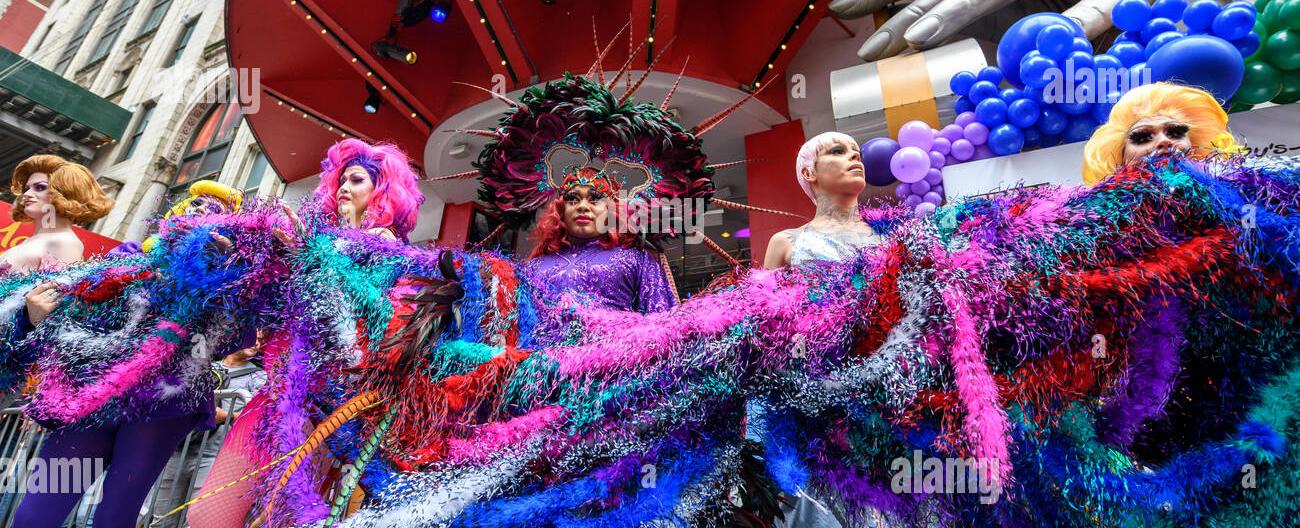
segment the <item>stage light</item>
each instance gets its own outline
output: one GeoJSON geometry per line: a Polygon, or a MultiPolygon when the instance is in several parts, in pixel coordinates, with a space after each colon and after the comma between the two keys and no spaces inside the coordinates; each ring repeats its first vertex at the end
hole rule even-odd
{"type": "Polygon", "coordinates": [[[418,58],[416,52],[396,44],[382,40],[373,43],[372,47],[377,55],[404,62],[408,64],[415,64],[418,58]]]}
{"type": "Polygon", "coordinates": [[[363,110],[368,113],[375,114],[382,104],[382,99],[379,92],[372,86],[367,83],[366,88],[368,96],[363,105],[363,110]]]}
{"type": "Polygon", "coordinates": [[[446,21],[450,13],[452,7],[450,2],[446,1],[434,1],[429,15],[435,22],[442,23],[446,21]]]}

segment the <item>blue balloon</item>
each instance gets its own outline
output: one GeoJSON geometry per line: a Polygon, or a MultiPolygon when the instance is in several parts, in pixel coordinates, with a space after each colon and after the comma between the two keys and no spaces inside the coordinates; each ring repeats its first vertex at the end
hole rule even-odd
{"type": "MultiPolygon", "coordinates": [[[[1114,106],[1114,100],[1102,99],[1092,106],[1091,111],[1091,116],[1098,122],[1103,123],[1109,121],[1109,115],[1111,110],[1114,106]]],[[[1118,93],[1111,94],[1118,97],[1118,93]]]]}
{"type": "MultiPolygon", "coordinates": [[[[1246,0],[1236,0],[1231,2],[1224,6],[1226,8],[1238,7],[1242,7],[1248,9],[1254,13],[1258,14],[1255,2],[1250,1],[1246,0]]],[[[1267,4],[1270,0],[1266,0],[1261,3],[1267,4]]]]}
{"type": "Polygon", "coordinates": [[[1072,119],[1064,134],[1066,142],[1075,142],[1084,141],[1090,138],[1093,132],[1098,126],[1098,122],[1093,120],[1091,116],[1085,115],[1072,119]]]}
{"type": "Polygon", "coordinates": [[[1020,99],[1013,102],[1008,106],[1007,115],[1008,121],[1018,127],[1023,128],[1027,128],[1033,126],[1039,118],[1042,112],[1040,105],[1035,101],[1027,99],[1020,99]]]}
{"type": "Polygon", "coordinates": [[[1152,15],[1152,9],[1145,0],[1122,0],[1116,4],[1112,10],[1111,17],[1114,25],[1121,30],[1132,31],[1140,29],[1145,25],[1152,15]]]}
{"type": "Polygon", "coordinates": [[[1040,132],[1035,128],[1032,127],[1021,129],[1024,136],[1024,148],[1028,149],[1029,148],[1038,146],[1042,136],[1040,132]]]}
{"type": "Polygon", "coordinates": [[[1152,11],[1153,17],[1157,17],[1169,19],[1173,21],[1177,21],[1183,18],[1185,11],[1188,6],[1188,0],[1158,0],[1153,6],[1152,11]]]}
{"type": "Polygon", "coordinates": [[[1004,77],[1003,72],[998,67],[992,66],[985,66],[977,75],[977,79],[980,81],[986,81],[998,86],[1002,81],[1004,77]]]}
{"type": "Polygon", "coordinates": [[[1072,50],[1076,52],[1080,51],[1092,54],[1094,50],[1092,44],[1088,39],[1081,37],[1076,37],[1073,41],[1072,46],[1072,50]]]}
{"type": "Polygon", "coordinates": [[[1200,87],[1211,93],[1223,104],[1227,103],[1240,86],[1244,73],[1244,60],[1237,48],[1222,39],[1207,35],[1191,35],[1176,40],[1162,47],[1146,63],[1150,70],[1150,78],[1153,82],[1172,81],[1181,84],[1200,87]]]}
{"type": "Polygon", "coordinates": [[[1122,34],[1125,38],[1125,40],[1138,43],[1139,44],[1145,44],[1146,40],[1142,37],[1140,29],[1136,31],[1127,31],[1122,34]]]}
{"type": "Polygon", "coordinates": [[[1054,25],[1043,28],[1038,34],[1036,40],[1036,48],[1043,56],[1055,60],[1062,60],[1071,50],[1075,36],[1074,32],[1069,27],[1062,25],[1054,25]]]}
{"type": "Polygon", "coordinates": [[[1039,54],[1037,55],[1026,55],[1022,61],[1020,67],[1019,76],[1022,80],[1026,90],[1032,88],[1041,88],[1051,82],[1052,78],[1050,74],[1053,70],[1060,71],[1056,62],[1039,54]]]}
{"type": "Polygon", "coordinates": [[[1211,26],[1214,35],[1229,41],[1238,39],[1243,37],[1253,29],[1256,19],[1255,13],[1249,9],[1239,6],[1231,6],[1226,8],[1215,17],[1211,26]]]}
{"type": "Polygon", "coordinates": [[[1254,54],[1259,48],[1261,44],[1261,38],[1257,33],[1251,32],[1241,38],[1231,42],[1239,51],[1243,57],[1248,57],[1254,54]]]}
{"type": "Polygon", "coordinates": [[[1015,88],[1004,88],[999,94],[999,98],[1000,98],[1009,105],[1012,101],[1018,100],[1024,97],[1022,90],[1015,88]]]}
{"type": "Polygon", "coordinates": [[[1147,44],[1145,51],[1145,57],[1149,60],[1152,55],[1165,45],[1184,36],[1176,31],[1169,31],[1158,35],[1147,44]]]}
{"type": "Polygon", "coordinates": [[[956,99],[954,103],[954,112],[959,115],[968,112],[973,112],[975,106],[968,97],[963,96],[956,99]]]}
{"type": "Polygon", "coordinates": [[[989,98],[982,101],[976,105],[975,112],[976,120],[990,128],[1006,123],[1008,107],[1004,101],[998,98],[989,98]]]}
{"type": "Polygon", "coordinates": [[[1044,108],[1036,124],[1037,129],[1045,136],[1053,136],[1058,135],[1065,131],[1069,123],[1069,119],[1067,115],[1055,109],[1049,108],[1044,108]]]}
{"type": "Polygon", "coordinates": [[[1119,59],[1124,67],[1129,67],[1145,60],[1144,48],[1141,44],[1134,42],[1116,42],[1107,53],[1119,59]]]}
{"type": "Polygon", "coordinates": [[[1150,69],[1145,61],[1134,65],[1129,68],[1130,87],[1134,87],[1150,83],[1152,82],[1150,69]]]}
{"type": "Polygon", "coordinates": [[[1172,31],[1177,32],[1178,28],[1174,22],[1168,19],[1160,18],[1153,18],[1142,29],[1142,39],[1149,44],[1156,36],[1166,32],[1172,31]]]}
{"type": "Polygon", "coordinates": [[[994,98],[998,96],[998,90],[997,85],[991,82],[982,80],[976,82],[971,88],[968,96],[973,104],[977,104],[982,101],[989,98],[994,98]]]}
{"type": "Polygon", "coordinates": [[[1025,86],[1019,76],[1019,66],[1024,55],[1035,48],[1037,36],[1041,29],[1053,25],[1064,25],[1073,31],[1076,37],[1086,37],[1083,29],[1074,21],[1058,13],[1036,13],[1020,19],[1004,32],[999,42],[997,53],[997,63],[1002,69],[1008,83],[1017,87],[1025,86]]]}
{"type": "Polygon", "coordinates": [[[1023,90],[1024,98],[1041,104],[1043,100],[1043,90],[1040,88],[1026,86],[1023,90]]]}
{"type": "Polygon", "coordinates": [[[1091,53],[1080,51],[1073,51],[1067,58],[1064,64],[1067,76],[1071,71],[1076,72],[1086,69],[1090,69],[1094,67],[1094,57],[1091,53]]]}
{"type": "Polygon", "coordinates": [[[1104,72],[1113,73],[1118,72],[1125,67],[1123,63],[1119,58],[1109,54],[1103,54],[1094,56],[1094,68],[1099,75],[1104,72]]]}
{"type": "Polygon", "coordinates": [[[1017,127],[1008,123],[1004,123],[991,130],[988,141],[988,145],[995,154],[1002,156],[1013,154],[1022,151],[1025,139],[1023,132],[1017,127]]]}
{"type": "Polygon", "coordinates": [[[1041,148],[1047,148],[1059,145],[1064,141],[1060,135],[1049,135],[1043,134],[1040,139],[1039,144],[1041,148]]]}
{"type": "Polygon", "coordinates": [[[955,95],[960,97],[968,95],[972,85],[978,80],[974,73],[966,71],[962,71],[953,75],[950,81],[949,86],[955,95]]]}
{"type": "Polygon", "coordinates": [[[1209,31],[1215,17],[1221,12],[1223,8],[1217,0],[1198,0],[1187,7],[1184,13],[1183,20],[1184,24],[1190,32],[1199,33],[1205,33],[1209,31]]]}

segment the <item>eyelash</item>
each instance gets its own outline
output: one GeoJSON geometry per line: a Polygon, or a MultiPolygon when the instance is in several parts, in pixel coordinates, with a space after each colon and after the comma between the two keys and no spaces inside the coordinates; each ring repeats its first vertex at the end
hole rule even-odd
{"type": "MultiPolygon", "coordinates": [[[[1171,139],[1181,139],[1185,137],[1191,128],[1186,124],[1168,125],[1165,130],[1165,135],[1171,139]]],[[[1154,134],[1148,130],[1143,130],[1130,133],[1128,142],[1138,145],[1144,144],[1151,141],[1154,134]]]]}

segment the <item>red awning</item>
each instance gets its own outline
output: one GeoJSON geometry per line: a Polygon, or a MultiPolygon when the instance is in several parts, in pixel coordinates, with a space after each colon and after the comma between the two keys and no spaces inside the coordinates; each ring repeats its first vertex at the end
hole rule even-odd
{"type": "MultiPolygon", "coordinates": [[[[419,54],[415,65],[376,56],[370,45],[385,36],[395,16],[395,1],[363,2],[344,0],[228,0],[226,18],[227,43],[230,66],[247,72],[259,68],[261,90],[258,110],[245,116],[273,166],[289,182],[316,174],[325,149],[346,134],[372,141],[392,141],[418,161],[428,138],[449,117],[489,97],[483,92],[454,82],[490,87],[502,80],[508,92],[561,76],[566,71],[585,72],[597,56],[593,24],[603,46],[631,19],[630,29],[612,47],[603,64],[606,71],[615,70],[628,61],[630,41],[647,43],[631,60],[632,69],[643,69],[668,41],[674,43],[655,66],[657,71],[680,72],[690,57],[686,75],[730,86],[749,86],[757,79],[782,79],[785,65],[825,12],[824,4],[811,9],[808,0],[774,0],[758,3],[746,0],[559,0],[549,6],[539,0],[455,1],[451,16],[441,25],[427,18],[415,26],[398,28],[397,43],[419,54]],[[377,113],[369,114],[362,109],[368,83],[380,90],[383,102],[377,113]]],[[[771,108],[787,112],[783,81],[760,96],[771,108]]]]}

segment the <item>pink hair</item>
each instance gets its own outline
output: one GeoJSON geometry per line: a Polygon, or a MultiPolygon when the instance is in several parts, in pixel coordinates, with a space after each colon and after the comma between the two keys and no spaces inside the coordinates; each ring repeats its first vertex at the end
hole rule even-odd
{"type": "Polygon", "coordinates": [[[417,184],[418,177],[405,153],[394,145],[383,143],[372,145],[360,140],[348,138],[338,142],[329,148],[326,157],[321,163],[320,181],[314,193],[326,218],[333,223],[339,222],[336,197],[342,172],[350,166],[362,166],[370,175],[375,188],[363,217],[362,229],[387,228],[404,241],[418,220],[418,209],[425,199],[417,184]]]}
{"type": "Polygon", "coordinates": [[[810,139],[801,146],[796,159],[796,180],[810,200],[816,202],[810,182],[803,177],[805,170],[815,173],[815,167],[818,156],[828,147],[839,141],[843,141],[853,145],[859,144],[850,136],[840,132],[831,131],[822,133],[810,139]]]}

